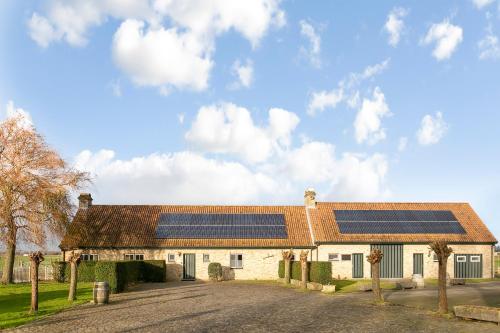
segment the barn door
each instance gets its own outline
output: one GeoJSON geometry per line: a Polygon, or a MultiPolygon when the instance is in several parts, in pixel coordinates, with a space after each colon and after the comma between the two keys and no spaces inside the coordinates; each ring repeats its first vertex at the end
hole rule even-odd
{"type": "Polygon", "coordinates": [[[383,252],[383,257],[380,264],[380,278],[403,278],[403,244],[373,244],[370,249],[379,249],[383,252]]]}
{"type": "Polygon", "coordinates": [[[423,269],[423,254],[421,253],[414,253],[413,256],[413,274],[419,274],[423,277],[424,274],[423,269]]]}
{"type": "Polygon", "coordinates": [[[454,268],[455,278],[482,278],[482,254],[454,254],[454,268]]]}
{"type": "Polygon", "coordinates": [[[183,280],[195,280],[195,254],[183,254],[183,280]]]}
{"type": "Polygon", "coordinates": [[[354,253],[356,254],[352,254],[352,278],[362,278],[364,277],[363,266],[363,254],[361,253],[354,253]]]}

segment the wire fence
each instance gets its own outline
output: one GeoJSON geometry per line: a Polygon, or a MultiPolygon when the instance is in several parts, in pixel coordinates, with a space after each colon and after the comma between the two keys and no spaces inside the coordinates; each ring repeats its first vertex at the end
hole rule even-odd
{"type": "MultiPolygon", "coordinates": [[[[15,283],[27,282],[31,282],[31,272],[30,267],[26,266],[21,266],[17,267],[14,267],[13,272],[13,278],[15,283]]],[[[39,270],[38,279],[44,281],[53,280],[53,266],[39,266],[39,270]]]]}

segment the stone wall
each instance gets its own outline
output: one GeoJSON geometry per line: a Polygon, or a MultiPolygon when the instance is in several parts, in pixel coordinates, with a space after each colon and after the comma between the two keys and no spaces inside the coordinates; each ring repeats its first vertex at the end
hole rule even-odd
{"type": "MultiPolygon", "coordinates": [[[[404,244],[403,249],[403,278],[410,278],[413,273],[413,253],[422,253],[424,260],[424,278],[437,278],[438,274],[438,262],[433,261],[433,254],[429,249],[428,244],[404,244]]],[[[337,245],[320,245],[318,248],[318,261],[328,261],[328,253],[348,254],[363,253],[364,261],[363,269],[364,271],[364,278],[370,278],[370,264],[365,260],[370,251],[370,244],[339,244],[337,245]]],[[[483,262],[483,278],[491,278],[492,266],[491,245],[475,244],[470,245],[464,244],[450,244],[455,254],[482,254],[483,262]]],[[[350,261],[332,261],[332,274],[334,278],[352,278],[352,257],[350,261]]],[[[454,253],[448,258],[447,271],[453,279],[454,276],[454,253]]]]}
{"type": "Polygon", "coordinates": [[[210,262],[219,262],[223,267],[224,274],[227,279],[259,279],[261,280],[278,278],[278,266],[279,262],[282,258],[281,249],[145,249],[123,250],[93,250],[89,249],[82,253],[99,254],[99,260],[124,260],[125,254],[143,254],[145,260],[165,260],[167,267],[167,280],[171,281],[180,280],[182,276],[183,254],[188,253],[195,255],[196,279],[208,280],[208,266],[210,262]],[[243,254],[243,268],[239,269],[234,269],[230,268],[230,254],[243,254]],[[209,262],[203,262],[203,254],[209,254],[209,262]],[[174,254],[174,261],[168,261],[168,254],[174,254]]]}

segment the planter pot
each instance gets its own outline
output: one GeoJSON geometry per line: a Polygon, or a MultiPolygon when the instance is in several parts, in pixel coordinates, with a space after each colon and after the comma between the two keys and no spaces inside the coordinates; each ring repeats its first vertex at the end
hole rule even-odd
{"type": "Polygon", "coordinates": [[[323,285],[323,287],[321,291],[324,293],[334,293],[336,290],[336,286],[334,285],[323,285]]]}

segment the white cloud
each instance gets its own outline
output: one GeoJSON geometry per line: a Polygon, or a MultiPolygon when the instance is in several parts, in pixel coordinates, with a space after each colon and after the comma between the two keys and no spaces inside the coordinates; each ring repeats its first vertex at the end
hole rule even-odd
{"type": "Polygon", "coordinates": [[[191,34],[179,32],[175,28],[169,29],[160,28],[156,29],[144,29],[144,22],[133,20],[125,20],[115,34],[113,44],[113,53],[114,59],[119,68],[129,75],[136,84],[146,86],[155,86],[172,85],[179,88],[189,88],[195,90],[203,90],[207,87],[210,71],[213,64],[203,42],[191,34]]]}
{"type": "Polygon", "coordinates": [[[480,10],[489,5],[493,3],[496,0],[472,0],[472,1],[476,7],[476,8],[480,10]]]}
{"type": "Polygon", "coordinates": [[[302,36],[306,38],[309,42],[309,48],[301,47],[301,53],[305,55],[309,60],[313,66],[318,68],[321,67],[320,53],[321,49],[321,37],[317,33],[312,25],[304,20],[301,20],[299,23],[301,28],[300,32],[302,36]]]}
{"type": "Polygon", "coordinates": [[[463,30],[460,26],[451,24],[448,19],[444,19],[442,22],[433,24],[428,31],[426,36],[422,41],[422,45],[427,45],[432,43],[436,44],[434,49],[432,53],[435,58],[439,61],[449,59],[463,39],[463,30]]]}
{"type": "Polygon", "coordinates": [[[234,82],[229,85],[229,89],[239,89],[243,87],[247,88],[250,87],[253,81],[253,72],[254,74],[253,64],[251,60],[247,59],[245,64],[241,64],[240,60],[236,60],[233,64],[232,69],[232,74],[236,77],[237,81],[234,82]]]}
{"type": "Polygon", "coordinates": [[[398,147],[398,151],[401,152],[405,151],[407,147],[408,142],[408,138],[406,137],[401,137],[399,140],[398,147]]]}
{"type": "Polygon", "coordinates": [[[484,60],[490,59],[495,60],[500,59],[500,45],[498,37],[493,33],[492,25],[490,21],[486,29],[486,34],[478,43],[479,55],[479,59],[484,60]]]}
{"type": "Polygon", "coordinates": [[[90,172],[94,177],[94,188],[98,200],[114,203],[145,204],[182,204],[238,204],[258,201],[261,196],[275,193],[279,195],[280,190],[277,183],[268,176],[251,170],[239,163],[223,161],[206,158],[198,154],[190,152],[181,152],[170,154],[155,154],[133,158],[129,160],[116,159],[114,151],[104,150],[93,153],[87,150],[82,152],[76,157],[75,165],[78,169],[90,172]]]}
{"type": "Polygon", "coordinates": [[[296,181],[309,182],[316,183],[325,182],[332,179],[335,174],[335,147],[331,144],[323,142],[316,142],[315,141],[305,143],[300,147],[291,151],[284,156],[284,165],[282,171],[296,181]]]}
{"type": "Polygon", "coordinates": [[[179,124],[183,125],[185,120],[185,114],[183,113],[179,113],[177,116],[179,124]]]}
{"type": "Polygon", "coordinates": [[[391,46],[396,47],[400,41],[401,35],[405,27],[403,19],[409,12],[404,8],[398,7],[394,7],[388,15],[387,20],[383,28],[388,32],[389,36],[388,42],[391,46]]]}
{"type": "Polygon", "coordinates": [[[121,23],[115,34],[112,48],[113,56],[117,66],[131,77],[132,81],[141,86],[154,86],[160,88],[160,92],[169,91],[170,86],[180,89],[203,90],[207,88],[215,50],[215,41],[218,36],[231,30],[236,31],[256,47],[271,26],[280,27],[285,24],[285,14],[279,7],[279,0],[236,1],[226,0],[203,1],[197,0],[154,0],[150,1],[134,0],[77,0],[70,2],[54,0],[48,2],[47,10],[44,15],[34,12],[28,23],[29,33],[33,40],[43,47],[49,46],[51,42],[64,41],[73,46],[85,46],[88,42],[88,35],[91,28],[99,26],[112,17],[121,23]]]}
{"type": "Polygon", "coordinates": [[[355,72],[349,73],[347,77],[343,79],[338,83],[337,87],[329,91],[325,90],[311,93],[307,109],[307,113],[312,116],[329,108],[333,109],[342,102],[346,102],[349,108],[354,108],[358,106],[360,98],[360,94],[356,87],[361,85],[363,81],[369,80],[385,71],[388,67],[390,62],[390,58],[388,58],[383,61],[374,65],[367,66],[362,72],[357,73],[355,72]]]}
{"type": "Polygon", "coordinates": [[[330,91],[325,91],[313,92],[311,95],[310,101],[307,109],[307,113],[312,116],[318,112],[323,112],[326,108],[330,108],[334,109],[343,99],[344,97],[342,88],[338,88],[330,91]]]}
{"type": "Polygon", "coordinates": [[[385,139],[386,135],[385,130],[382,126],[382,118],[390,116],[391,114],[383,93],[377,86],[373,92],[373,96],[371,100],[366,98],[363,99],[362,105],[356,117],[354,124],[356,142],[361,143],[366,142],[371,145],[376,143],[381,140],[385,139]]]}
{"type": "Polygon", "coordinates": [[[245,108],[229,103],[223,103],[219,105],[204,106],[200,109],[191,127],[185,136],[186,140],[198,149],[216,153],[228,153],[241,156],[244,160],[253,163],[266,161],[275,151],[287,146],[290,142],[291,134],[299,122],[299,118],[293,113],[282,109],[275,108],[269,109],[269,126],[261,127],[255,125],[249,111],[245,108]]]}
{"type": "Polygon", "coordinates": [[[11,99],[6,105],[6,109],[5,116],[6,119],[17,117],[21,118],[20,119],[20,125],[25,128],[29,128],[33,126],[33,121],[31,116],[29,112],[21,108],[17,107],[15,107],[14,103],[11,99]]]}
{"type": "Polygon", "coordinates": [[[438,143],[446,133],[449,127],[447,123],[444,121],[443,116],[441,112],[437,112],[435,118],[431,115],[425,115],[421,122],[421,126],[417,133],[418,142],[422,145],[430,145],[438,143]]]}

